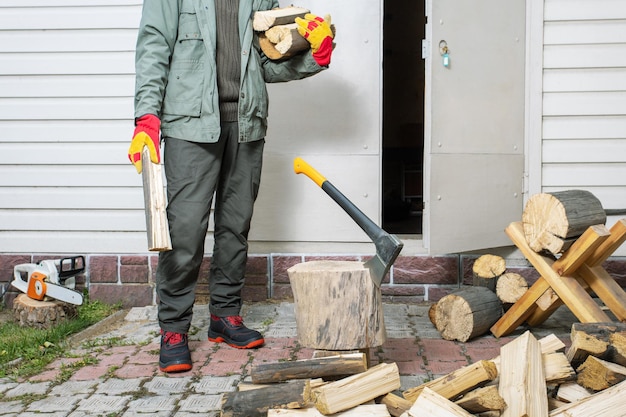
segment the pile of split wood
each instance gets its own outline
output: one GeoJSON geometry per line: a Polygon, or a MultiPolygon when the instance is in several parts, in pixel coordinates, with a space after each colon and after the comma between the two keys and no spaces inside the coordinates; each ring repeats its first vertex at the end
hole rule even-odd
{"type": "Polygon", "coordinates": [[[284,416],[289,417],[305,416],[369,417],[390,416],[413,417],[441,416],[580,417],[622,417],[626,415],[626,324],[606,323],[583,324],[575,323],[572,328],[570,347],[565,351],[565,344],[554,335],[537,340],[529,331],[503,346],[499,356],[490,360],[483,360],[459,369],[449,374],[400,393],[400,378],[396,363],[382,363],[367,369],[364,353],[334,354],[320,351],[313,359],[256,365],[251,372],[252,383],[240,386],[239,391],[225,394],[222,417],[284,416]]]}
{"type": "Polygon", "coordinates": [[[299,34],[295,20],[297,18],[303,18],[311,10],[300,7],[290,6],[265,11],[255,12],[253,19],[253,29],[258,33],[260,46],[262,50],[269,59],[276,60],[285,59],[306,50],[310,48],[309,42],[299,34]]]}

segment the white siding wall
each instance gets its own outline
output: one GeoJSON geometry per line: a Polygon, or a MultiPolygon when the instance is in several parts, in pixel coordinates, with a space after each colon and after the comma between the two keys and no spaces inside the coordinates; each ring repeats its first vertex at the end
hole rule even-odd
{"type": "MultiPolygon", "coordinates": [[[[545,0],[544,17],[542,171],[542,190],[546,192],[576,188],[589,190],[601,200],[605,209],[626,209],[626,1],[619,0],[545,0]]],[[[616,218],[609,218],[609,224],[616,218]]]]}
{"type": "Polygon", "coordinates": [[[142,1],[134,0],[67,0],[63,1],[3,0],[0,4],[0,142],[0,252],[57,252],[94,250],[105,252],[145,245],[145,223],[140,178],[130,170],[125,158],[128,141],[133,128],[134,48],[142,1]]]}
{"type": "MultiPolygon", "coordinates": [[[[127,160],[126,153],[133,128],[134,52],[142,0],[0,0],[0,253],[145,253],[147,249],[141,180],[127,160]]],[[[318,13],[331,13],[341,35],[330,70],[310,79],[270,87],[270,124],[261,192],[255,213],[250,239],[271,249],[251,249],[255,252],[347,252],[370,248],[369,239],[347,215],[311,181],[293,173],[292,162],[296,155],[306,158],[371,217],[377,220],[380,214],[380,83],[381,0],[368,0],[368,7],[358,7],[364,0],[345,0],[340,4],[331,0],[304,0],[299,4],[318,13]],[[356,19],[354,10],[363,10],[356,19]]]]}

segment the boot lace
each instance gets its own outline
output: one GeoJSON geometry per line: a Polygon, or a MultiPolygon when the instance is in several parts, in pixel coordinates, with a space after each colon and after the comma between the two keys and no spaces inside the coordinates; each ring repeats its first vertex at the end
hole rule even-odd
{"type": "Polygon", "coordinates": [[[231,325],[238,327],[242,326],[243,324],[243,320],[241,316],[229,316],[225,317],[231,325]]]}
{"type": "Polygon", "coordinates": [[[174,345],[182,342],[184,338],[184,335],[180,333],[172,332],[162,332],[162,333],[164,337],[164,342],[165,344],[174,345]]]}

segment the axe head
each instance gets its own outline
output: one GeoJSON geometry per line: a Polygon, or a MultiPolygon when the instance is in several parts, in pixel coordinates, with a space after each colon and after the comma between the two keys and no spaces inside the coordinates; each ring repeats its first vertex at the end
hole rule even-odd
{"type": "Polygon", "coordinates": [[[370,277],[378,288],[380,288],[381,283],[403,248],[403,244],[395,235],[391,235],[383,231],[374,241],[377,254],[365,262],[364,266],[370,270],[370,277]]]}

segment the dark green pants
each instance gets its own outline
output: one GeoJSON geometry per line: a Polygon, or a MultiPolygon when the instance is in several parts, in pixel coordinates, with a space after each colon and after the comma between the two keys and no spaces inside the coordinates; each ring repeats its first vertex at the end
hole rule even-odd
{"type": "Polygon", "coordinates": [[[170,138],[165,139],[164,157],[168,202],[167,213],[173,250],[160,253],[156,276],[158,301],[158,317],[160,326],[163,330],[187,333],[190,326],[200,265],[203,259],[205,239],[208,227],[212,201],[215,194],[214,223],[214,245],[210,266],[209,286],[210,296],[210,312],[218,316],[239,315],[241,306],[241,291],[243,286],[248,247],[247,239],[254,205],[258,192],[261,173],[264,140],[238,144],[238,133],[237,122],[223,124],[221,135],[217,143],[198,143],[170,138]]]}

